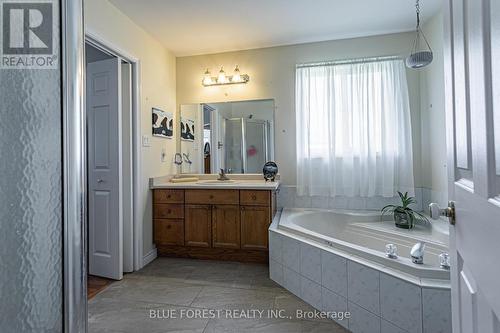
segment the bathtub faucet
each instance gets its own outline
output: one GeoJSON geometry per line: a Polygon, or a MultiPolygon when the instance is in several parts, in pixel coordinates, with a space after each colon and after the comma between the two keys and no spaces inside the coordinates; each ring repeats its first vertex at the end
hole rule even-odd
{"type": "Polygon", "coordinates": [[[423,242],[419,242],[413,246],[410,253],[411,257],[413,263],[418,264],[423,264],[424,253],[425,247],[425,243],[423,242]]]}

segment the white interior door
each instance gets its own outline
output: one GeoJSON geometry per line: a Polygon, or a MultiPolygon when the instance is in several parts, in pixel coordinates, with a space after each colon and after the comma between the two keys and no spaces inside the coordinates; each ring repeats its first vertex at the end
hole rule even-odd
{"type": "Polygon", "coordinates": [[[500,260],[498,255],[500,251],[500,66],[500,2],[496,0],[446,0],[444,8],[445,12],[445,54],[447,110],[447,137],[449,172],[449,196],[456,204],[456,225],[450,228],[452,256],[452,288],[453,332],[460,333],[483,333],[500,332],[499,318],[500,314],[500,260]]]}
{"type": "Polygon", "coordinates": [[[122,183],[121,185],[122,174],[121,137],[122,133],[121,98],[121,71],[119,58],[104,60],[87,64],[87,95],[88,145],[88,164],[89,212],[89,274],[120,280],[123,276],[122,183]]]}

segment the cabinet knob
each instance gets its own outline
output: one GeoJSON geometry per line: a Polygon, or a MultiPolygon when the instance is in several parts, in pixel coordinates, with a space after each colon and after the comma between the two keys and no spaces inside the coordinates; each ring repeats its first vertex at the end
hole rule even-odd
{"type": "Polygon", "coordinates": [[[167,198],[170,199],[171,197],[170,193],[168,196],[167,194],[167,198]]]}
{"type": "Polygon", "coordinates": [[[241,206],[241,210],[244,211],[245,209],[245,207],[243,206],[241,206]]]}
{"type": "Polygon", "coordinates": [[[209,198],[212,199],[215,197],[212,195],[210,195],[209,198]]]}
{"type": "Polygon", "coordinates": [[[254,200],[255,202],[256,198],[256,195],[252,195],[251,197],[253,201],[254,200]]]}

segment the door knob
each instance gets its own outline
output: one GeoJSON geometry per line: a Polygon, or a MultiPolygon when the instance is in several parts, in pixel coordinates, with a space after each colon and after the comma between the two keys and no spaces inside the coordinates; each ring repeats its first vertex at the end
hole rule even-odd
{"type": "Polygon", "coordinates": [[[97,183],[102,183],[105,181],[103,179],[99,179],[98,178],[97,183]]]}
{"type": "Polygon", "coordinates": [[[450,225],[455,225],[456,221],[455,210],[455,204],[453,201],[449,201],[448,205],[449,206],[443,209],[442,208],[441,209],[437,203],[431,203],[429,206],[429,214],[431,218],[435,220],[439,219],[440,216],[443,216],[448,217],[450,225]]]}

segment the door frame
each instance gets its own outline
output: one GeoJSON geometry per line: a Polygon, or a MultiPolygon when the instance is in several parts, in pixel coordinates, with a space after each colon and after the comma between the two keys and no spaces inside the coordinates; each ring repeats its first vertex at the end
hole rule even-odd
{"type": "Polygon", "coordinates": [[[132,104],[131,108],[132,118],[132,157],[133,179],[132,186],[133,190],[133,226],[132,230],[133,236],[133,270],[136,271],[143,267],[143,232],[141,214],[141,202],[143,202],[143,193],[139,190],[141,187],[141,173],[142,169],[141,156],[141,126],[140,103],[141,99],[140,82],[140,59],[133,54],[121,48],[112,42],[106,39],[90,29],[85,29],[85,42],[105,52],[117,57],[130,63],[132,68],[132,104]]]}
{"type": "Polygon", "coordinates": [[[63,216],[63,305],[63,330],[68,333],[87,332],[87,278],[86,245],[86,219],[87,213],[86,200],[86,157],[85,152],[86,128],[84,94],[85,84],[84,71],[85,67],[84,42],[83,0],[61,0],[61,45],[62,51],[61,64],[62,118],[63,136],[62,140],[63,178],[62,186],[63,192],[62,202],[63,216]]]}

